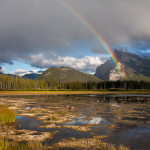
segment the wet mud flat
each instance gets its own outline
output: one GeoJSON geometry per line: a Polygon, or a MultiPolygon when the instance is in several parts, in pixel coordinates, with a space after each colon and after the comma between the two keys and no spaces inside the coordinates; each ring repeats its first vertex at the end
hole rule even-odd
{"type": "Polygon", "coordinates": [[[17,114],[15,123],[8,124],[0,126],[0,132],[1,136],[10,140],[18,142],[25,142],[34,140],[39,141],[44,145],[43,149],[97,149],[112,148],[112,143],[115,147],[119,147],[121,144],[124,149],[128,148],[137,150],[146,149],[150,148],[150,95],[131,95],[127,94],[121,95],[113,95],[72,95],[30,96],[18,96],[0,97],[0,104],[10,109],[14,110],[17,114]]]}

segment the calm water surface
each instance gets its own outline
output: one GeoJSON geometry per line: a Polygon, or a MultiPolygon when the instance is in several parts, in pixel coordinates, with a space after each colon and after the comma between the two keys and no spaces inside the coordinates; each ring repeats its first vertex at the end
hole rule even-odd
{"type": "MultiPolygon", "coordinates": [[[[119,94],[121,95],[75,95],[41,96],[34,96],[36,102],[29,105],[24,109],[29,109],[35,107],[47,107],[48,105],[61,106],[69,105],[70,106],[74,106],[78,114],[80,114],[80,117],[75,118],[71,121],[58,125],[81,125],[94,124],[97,126],[91,127],[92,130],[88,132],[81,132],[71,129],[63,128],[59,130],[57,129],[52,129],[38,128],[43,123],[33,118],[18,116],[17,119],[18,123],[16,129],[25,129],[34,130],[40,132],[49,132],[58,130],[59,132],[50,140],[48,139],[44,142],[50,145],[51,144],[60,141],[60,140],[72,137],[79,138],[88,138],[94,135],[106,135],[107,137],[103,139],[103,141],[117,145],[121,144],[135,150],[150,150],[150,95],[119,94]]],[[[25,98],[32,99],[33,96],[25,98]]]]}

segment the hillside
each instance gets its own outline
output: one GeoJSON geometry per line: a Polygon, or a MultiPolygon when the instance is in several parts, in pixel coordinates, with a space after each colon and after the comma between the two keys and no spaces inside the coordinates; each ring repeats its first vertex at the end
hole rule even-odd
{"type": "MultiPolygon", "coordinates": [[[[132,53],[125,51],[123,51],[115,50],[114,53],[118,59],[119,60],[118,64],[123,72],[126,74],[127,80],[135,80],[139,81],[143,80],[150,81],[150,59],[143,57],[141,57],[132,53]]],[[[114,81],[119,80],[123,80],[120,74],[117,69],[117,67],[113,64],[111,60],[109,60],[107,61],[96,69],[96,71],[95,76],[102,79],[103,80],[110,80],[114,81]]]]}
{"type": "Polygon", "coordinates": [[[94,76],[86,73],[84,73],[74,69],[66,67],[61,67],[59,68],[53,67],[43,72],[37,79],[43,79],[47,81],[51,79],[51,78],[55,79],[60,82],[72,82],[76,81],[81,82],[97,82],[101,81],[101,80],[94,76]]]}

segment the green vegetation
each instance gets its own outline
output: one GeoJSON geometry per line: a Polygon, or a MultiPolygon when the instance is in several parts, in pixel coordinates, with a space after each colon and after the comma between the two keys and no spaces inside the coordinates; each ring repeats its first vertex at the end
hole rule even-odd
{"type": "Polygon", "coordinates": [[[0,124],[4,124],[8,123],[15,122],[16,114],[11,110],[4,107],[0,106],[0,124]]]}
{"type": "Polygon", "coordinates": [[[59,82],[77,82],[75,81],[82,82],[98,82],[102,81],[98,78],[92,75],[85,73],[79,71],[68,67],[61,67],[59,68],[53,67],[43,72],[38,78],[38,79],[42,80],[40,79],[44,80],[43,79],[47,81],[51,80],[51,79],[55,80],[59,82]]]}
{"type": "Polygon", "coordinates": [[[32,141],[25,143],[20,143],[9,141],[9,140],[4,138],[0,138],[0,150],[40,150],[44,149],[41,143],[37,141],[32,141]]]}
{"type": "Polygon", "coordinates": [[[4,90],[2,91],[9,90],[18,90],[27,91],[25,90],[32,91],[41,91],[45,90],[50,91],[48,90],[63,91],[69,91],[76,90],[80,91],[93,90],[100,90],[104,91],[105,90],[110,91],[108,90],[112,91],[112,89],[115,89],[115,91],[132,90],[149,90],[150,88],[150,82],[142,81],[114,81],[96,82],[59,82],[51,78],[51,79],[47,81],[43,80],[36,80],[26,79],[19,77],[15,77],[3,75],[0,75],[0,90],[4,90]]]}

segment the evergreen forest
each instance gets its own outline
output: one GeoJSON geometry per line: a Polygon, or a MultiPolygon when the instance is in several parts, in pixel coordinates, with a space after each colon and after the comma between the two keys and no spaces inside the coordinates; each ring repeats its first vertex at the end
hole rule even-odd
{"type": "Polygon", "coordinates": [[[150,88],[150,82],[143,81],[137,82],[139,81],[124,81],[110,81],[92,82],[86,82],[88,83],[82,82],[59,82],[52,78],[48,81],[42,80],[36,80],[38,79],[33,80],[29,79],[24,79],[26,78],[16,76],[16,77],[4,75],[0,75],[0,90],[31,90],[29,91],[36,90],[134,90],[141,89],[141,90],[145,89],[149,90],[150,88]]]}

